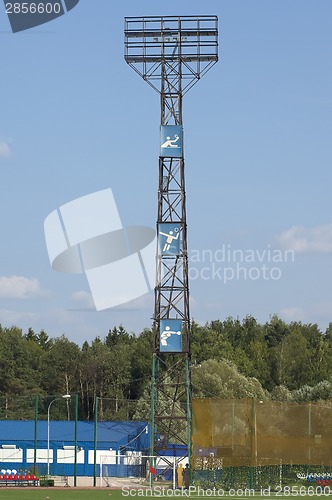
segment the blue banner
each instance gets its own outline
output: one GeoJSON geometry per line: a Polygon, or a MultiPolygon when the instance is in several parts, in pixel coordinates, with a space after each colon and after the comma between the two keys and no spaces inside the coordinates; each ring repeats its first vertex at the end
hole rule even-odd
{"type": "Polygon", "coordinates": [[[182,352],[182,320],[172,319],[160,320],[160,352],[182,352]]]}
{"type": "Polygon", "coordinates": [[[182,126],[174,125],[166,125],[161,127],[161,148],[160,157],[175,157],[179,158],[183,156],[183,135],[182,126]]]}
{"type": "Polygon", "coordinates": [[[158,239],[160,251],[161,255],[180,255],[180,233],[181,225],[178,223],[162,223],[158,225],[158,239]]]}

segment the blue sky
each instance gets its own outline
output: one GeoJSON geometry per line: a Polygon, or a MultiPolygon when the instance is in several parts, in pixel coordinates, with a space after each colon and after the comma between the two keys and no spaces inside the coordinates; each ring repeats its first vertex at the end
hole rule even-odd
{"type": "Polygon", "coordinates": [[[219,62],[184,98],[184,122],[189,250],[191,257],[191,316],[199,322],[251,314],[264,323],[274,313],[289,321],[317,322],[323,330],[332,319],[332,212],[331,208],[332,112],[332,4],[330,0],[291,0],[241,0],[169,1],[163,6],[160,2],[128,0],[116,3],[109,0],[80,0],[78,6],[65,15],[43,26],[12,35],[4,9],[0,10],[1,71],[0,156],[1,196],[0,323],[4,326],[17,325],[25,331],[31,326],[36,332],[43,328],[52,338],[64,334],[77,343],[106,335],[109,328],[122,323],[127,330],[137,333],[150,326],[153,312],[153,294],[147,295],[130,304],[102,312],[92,310],[88,284],[84,275],[65,274],[52,271],[46,250],[43,222],[50,213],[65,203],[91,193],[111,187],[124,225],[156,226],[159,137],[159,97],[123,60],[123,20],[124,16],[165,15],[218,15],[220,32],[219,62]]]}

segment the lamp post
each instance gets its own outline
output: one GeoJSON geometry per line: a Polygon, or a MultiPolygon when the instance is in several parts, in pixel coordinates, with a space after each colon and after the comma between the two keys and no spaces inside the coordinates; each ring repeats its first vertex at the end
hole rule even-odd
{"type": "Polygon", "coordinates": [[[50,409],[52,404],[56,401],[62,399],[62,398],[67,400],[71,398],[71,395],[67,394],[65,394],[58,398],[53,399],[50,403],[48,407],[47,418],[47,474],[49,477],[50,473],[50,409]]]}
{"type": "Polygon", "coordinates": [[[75,433],[75,446],[74,465],[74,487],[78,486],[77,485],[77,458],[78,444],[77,440],[78,428],[78,394],[75,394],[75,429],[74,427],[75,433]]]}

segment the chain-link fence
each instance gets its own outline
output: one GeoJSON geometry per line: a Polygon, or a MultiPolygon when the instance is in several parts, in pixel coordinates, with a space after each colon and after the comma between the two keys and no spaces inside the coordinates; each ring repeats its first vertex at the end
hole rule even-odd
{"type": "Polygon", "coordinates": [[[192,463],[195,480],[199,483],[231,485],[239,485],[239,487],[259,487],[288,484],[295,482],[311,473],[328,474],[332,471],[332,402],[304,404],[281,403],[273,401],[255,401],[250,399],[230,400],[194,399],[193,404],[193,414],[192,463]]]}

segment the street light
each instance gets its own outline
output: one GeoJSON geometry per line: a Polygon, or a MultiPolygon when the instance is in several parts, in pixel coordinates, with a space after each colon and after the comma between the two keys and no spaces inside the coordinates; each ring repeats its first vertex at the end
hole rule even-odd
{"type": "Polygon", "coordinates": [[[67,394],[65,394],[58,398],[53,399],[50,403],[48,407],[48,409],[47,416],[48,414],[47,423],[47,474],[49,477],[50,473],[50,409],[52,404],[56,401],[62,399],[62,398],[67,400],[71,398],[71,395],[67,394]]]}

